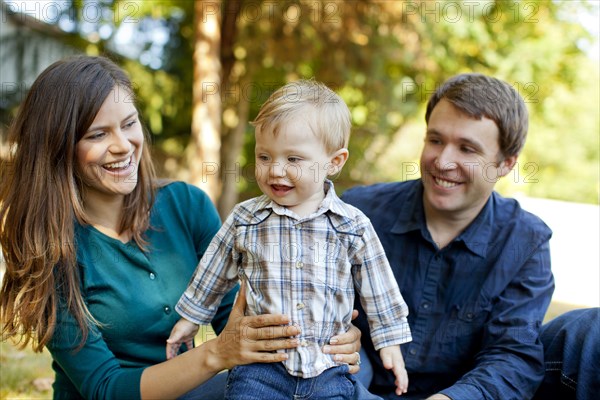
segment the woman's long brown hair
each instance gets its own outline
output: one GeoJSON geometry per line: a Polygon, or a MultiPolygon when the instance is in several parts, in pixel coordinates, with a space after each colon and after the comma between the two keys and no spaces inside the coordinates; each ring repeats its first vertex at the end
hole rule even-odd
{"type": "MultiPolygon", "coordinates": [[[[41,73],[30,89],[8,131],[9,154],[0,171],[0,241],[6,265],[6,271],[0,291],[0,312],[3,339],[11,338],[23,348],[31,341],[34,351],[41,351],[52,337],[56,323],[59,304],[66,307],[81,328],[82,334],[80,346],[86,341],[90,323],[96,322],[86,307],[81,291],[74,233],[76,220],[83,224],[88,223],[81,195],[81,186],[75,168],[75,152],[76,144],[92,123],[105,99],[115,87],[133,92],[131,82],[121,68],[106,58],[79,56],[54,63],[41,73]]],[[[146,244],[143,235],[149,226],[149,211],[153,203],[155,175],[148,148],[144,146],[138,173],[138,183],[132,193],[126,196],[121,219],[121,231],[130,230],[136,243],[143,248],[146,244]]]]}

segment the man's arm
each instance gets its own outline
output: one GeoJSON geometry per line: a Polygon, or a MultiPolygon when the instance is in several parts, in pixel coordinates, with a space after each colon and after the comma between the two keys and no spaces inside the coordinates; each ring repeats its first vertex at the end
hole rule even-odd
{"type": "Polygon", "coordinates": [[[545,240],[528,258],[506,288],[495,301],[488,321],[485,325],[481,350],[475,357],[475,367],[453,385],[439,392],[453,399],[525,399],[532,397],[544,376],[543,355],[543,348],[539,338],[540,327],[554,289],[554,282],[550,267],[549,240],[545,240]]]}

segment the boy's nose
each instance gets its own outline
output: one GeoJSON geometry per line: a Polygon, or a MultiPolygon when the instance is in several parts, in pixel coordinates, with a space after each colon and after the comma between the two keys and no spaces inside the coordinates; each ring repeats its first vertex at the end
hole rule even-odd
{"type": "Polygon", "coordinates": [[[278,177],[283,177],[285,174],[285,167],[282,163],[278,162],[272,162],[269,170],[271,175],[271,176],[278,177]]]}

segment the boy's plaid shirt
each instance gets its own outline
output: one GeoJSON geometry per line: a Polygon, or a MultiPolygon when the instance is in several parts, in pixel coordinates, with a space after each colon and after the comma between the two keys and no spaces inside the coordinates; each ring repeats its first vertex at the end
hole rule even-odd
{"type": "Polygon", "coordinates": [[[284,362],[290,374],[307,378],[317,376],[326,369],[337,365],[330,355],[322,353],[321,348],[332,336],[348,331],[354,302],[355,287],[369,321],[372,338],[376,349],[411,341],[411,335],[407,320],[408,309],[401,295],[381,244],[368,218],[359,210],[343,202],[338,198],[330,181],[325,181],[326,196],[317,212],[303,218],[273,202],[265,195],[238,204],[208,247],[189,286],[176,306],[177,311],[188,320],[203,325],[210,323],[224,295],[241,279],[247,286],[248,315],[278,313],[290,315],[292,323],[301,327],[300,347],[289,351],[289,359],[284,362]]]}

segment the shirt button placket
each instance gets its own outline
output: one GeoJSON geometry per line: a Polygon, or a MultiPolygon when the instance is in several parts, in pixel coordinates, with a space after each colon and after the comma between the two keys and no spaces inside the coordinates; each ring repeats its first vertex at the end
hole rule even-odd
{"type": "MultiPolygon", "coordinates": [[[[427,269],[422,295],[422,299],[418,311],[418,316],[412,329],[414,333],[412,338],[419,337],[427,338],[427,336],[429,315],[434,311],[434,304],[432,301],[437,297],[437,282],[439,282],[443,267],[443,259],[440,253],[438,251],[437,254],[433,254],[430,259],[430,263],[427,269]]],[[[408,356],[411,357],[416,356],[419,352],[420,346],[424,343],[419,343],[413,340],[413,342],[409,345],[408,356]]]]}

